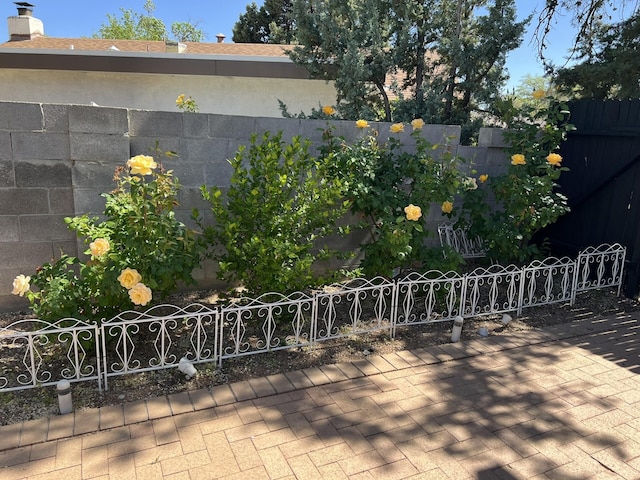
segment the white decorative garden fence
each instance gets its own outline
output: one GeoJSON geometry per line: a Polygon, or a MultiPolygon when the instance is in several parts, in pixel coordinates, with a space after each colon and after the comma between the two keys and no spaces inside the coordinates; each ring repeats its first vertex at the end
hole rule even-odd
{"type": "Polygon", "coordinates": [[[224,360],[280,350],[315,346],[321,342],[367,333],[384,332],[393,337],[401,327],[451,321],[457,316],[469,318],[511,312],[518,314],[525,308],[560,302],[573,303],[578,292],[594,289],[615,288],[620,293],[627,249],[618,244],[585,249],[576,259],[551,257],[522,267],[517,266],[478,268],[466,274],[434,271],[407,274],[404,278],[391,281],[385,278],[359,279],[341,284],[335,284],[307,294],[299,292],[286,296],[274,292],[255,299],[240,299],[223,306],[190,305],[183,308],[170,305],[158,305],[145,312],[126,311],[98,325],[74,319],[64,319],[52,324],[36,320],[22,320],[0,329],[0,393],[56,384],[59,380],[80,381],[97,381],[99,390],[107,389],[109,379],[117,376],[178,367],[182,358],[193,364],[213,363],[220,369],[224,360]]]}

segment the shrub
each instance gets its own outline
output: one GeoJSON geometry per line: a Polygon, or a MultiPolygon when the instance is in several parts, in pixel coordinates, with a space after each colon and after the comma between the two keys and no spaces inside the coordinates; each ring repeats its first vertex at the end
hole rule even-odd
{"type": "Polygon", "coordinates": [[[210,189],[202,187],[203,197],[210,202],[215,222],[203,228],[208,244],[214,246],[219,245],[224,248],[211,255],[219,264],[219,278],[229,281],[239,282],[254,295],[272,291],[285,293],[303,289],[318,283],[321,277],[314,268],[319,260],[326,260],[336,255],[334,251],[320,245],[321,240],[342,230],[335,224],[348,209],[341,197],[341,184],[326,175],[327,161],[309,155],[309,143],[295,136],[289,144],[283,142],[281,132],[275,135],[265,132],[260,140],[254,135],[247,150],[243,145],[230,162],[234,170],[226,197],[218,186],[210,189]]]}
{"type": "MultiPolygon", "coordinates": [[[[366,133],[370,125],[364,120],[357,121],[355,126],[365,132],[358,141],[350,145],[341,138],[334,137],[331,126],[325,131],[323,153],[330,160],[331,174],[343,184],[343,193],[350,202],[352,212],[362,219],[361,226],[369,232],[368,241],[361,245],[364,256],[361,265],[366,276],[382,275],[390,278],[400,268],[415,267],[442,268],[445,258],[440,250],[435,256],[425,245],[425,240],[430,232],[424,228],[422,213],[427,213],[432,203],[453,203],[454,197],[463,186],[465,179],[459,168],[464,159],[453,155],[446,146],[432,145],[420,135],[424,123],[418,119],[413,121],[411,137],[416,147],[410,152],[395,134],[402,132],[406,126],[402,124],[392,124],[391,137],[387,142],[381,143],[374,133],[366,133]],[[413,215],[408,214],[407,209],[412,211],[413,215]]],[[[454,268],[457,264],[453,256],[448,256],[446,268],[454,268]]]]}
{"type": "Polygon", "coordinates": [[[470,229],[470,235],[478,235],[484,239],[489,255],[501,263],[513,261],[523,262],[540,255],[542,247],[531,241],[537,232],[556,221],[560,216],[569,211],[566,197],[557,190],[557,181],[568,168],[561,166],[562,157],[556,152],[567,133],[575,128],[568,122],[569,115],[568,106],[534,91],[534,101],[517,110],[511,101],[504,102],[500,112],[507,125],[504,136],[508,146],[507,152],[511,161],[506,174],[488,179],[487,183],[498,207],[491,211],[487,204],[488,192],[486,188],[467,192],[459,224],[470,229]]]}
{"type": "Polygon", "coordinates": [[[14,293],[27,296],[34,314],[43,319],[53,321],[66,317],[97,321],[110,317],[128,306],[145,306],[175,290],[179,282],[193,283],[192,270],[200,264],[202,248],[194,232],[177,220],[174,211],[179,184],[170,171],[164,171],[150,156],[138,155],[127,162],[128,168],[119,167],[115,174],[116,190],[104,195],[106,202],[103,220],[85,215],[64,219],[67,223],[89,247],[84,253],[90,258],[84,260],[64,254],[58,260],[42,265],[28,281],[37,289],[22,288],[18,277],[14,283],[14,293]]]}

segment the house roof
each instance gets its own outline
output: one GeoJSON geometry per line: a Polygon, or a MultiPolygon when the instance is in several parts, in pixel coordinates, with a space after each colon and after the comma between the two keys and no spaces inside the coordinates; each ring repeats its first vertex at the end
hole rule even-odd
{"type": "Polygon", "coordinates": [[[206,43],[184,42],[186,49],[182,53],[168,51],[168,43],[161,41],[122,40],[80,38],[54,38],[43,36],[37,36],[31,39],[15,40],[0,44],[0,68],[9,68],[140,73],[198,75],[214,75],[271,78],[308,79],[310,74],[301,66],[294,64],[287,55],[288,45],[228,43],[206,43]]]}
{"type": "MultiPolygon", "coordinates": [[[[129,40],[120,40],[85,38],[54,38],[43,36],[39,36],[32,39],[8,41],[0,45],[0,49],[9,48],[39,50],[68,50],[72,49],[78,51],[108,51],[115,47],[120,51],[125,52],[154,53],[167,53],[167,44],[163,41],[129,40]]],[[[186,47],[183,55],[228,55],[265,57],[288,58],[287,51],[292,46],[269,44],[232,43],[216,43],[182,42],[186,47]]]]}

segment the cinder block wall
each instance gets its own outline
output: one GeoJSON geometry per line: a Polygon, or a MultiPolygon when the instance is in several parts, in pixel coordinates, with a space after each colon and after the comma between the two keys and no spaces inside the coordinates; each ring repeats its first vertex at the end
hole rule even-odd
{"type": "MultiPolygon", "coordinates": [[[[116,167],[123,166],[130,157],[139,154],[152,154],[168,169],[172,169],[182,185],[178,216],[187,223],[194,206],[206,215],[209,205],[202,200],[199,190],[201,185],[229,187],[232,170],[227,160],[234,156],[240,145],[248,145],[251,135],[282,131],[285,141],[298,134],[318,145],[327,122],[316,120],[266,118],[174,112],[157,112],[87,106],[0,102],[0,312],[27,308],[27,301],[11,294],[13,278],[19,274],[31,275],[37,267],[64,252],[75,256],[86,248],[65,225],[63,218],[85,213],[100,215],[104,206],[103,193],[114,189],[113,174],[116,167]],[[155,154],[156,146],[162,151],[177,151],[178,159],[167,159],[155,154]]],[[[469,160],[469,167],[490,175],[496,175],[505,165],[500,130],[487,129],[481,133],[479,147],[459,146],[460,127],[426,126],[421,134],[433,144],[449,143],[454,152],[469,160]]],[[[334,121],[335,134],[353,140],[361,133],[352,122],[334,121]]],[[[203,287],[216,285],[215,265],[205,264],[196,275],[203,287]]],[[[443,218],[437,205],[427,215],[428,226],[433,232],[443,218]]],[[[381,139],[389,137],[389,123],[373,123],[381,139]]],[[[411,140],[409,127],[402,137],[408,146],[411,140]]]]}

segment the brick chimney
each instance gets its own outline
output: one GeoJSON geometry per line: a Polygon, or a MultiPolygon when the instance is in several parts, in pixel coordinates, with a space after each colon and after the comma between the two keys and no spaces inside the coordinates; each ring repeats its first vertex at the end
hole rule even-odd
{"type": "Polygon", "coordinates": [[[18,9],[18,16],[8,17],[9,41],[31,40],[32,39],[40,36],[44,36],[44,29],[42,21],[32,16],[34,5],[26,2],[14,2],[18,9]]]}

